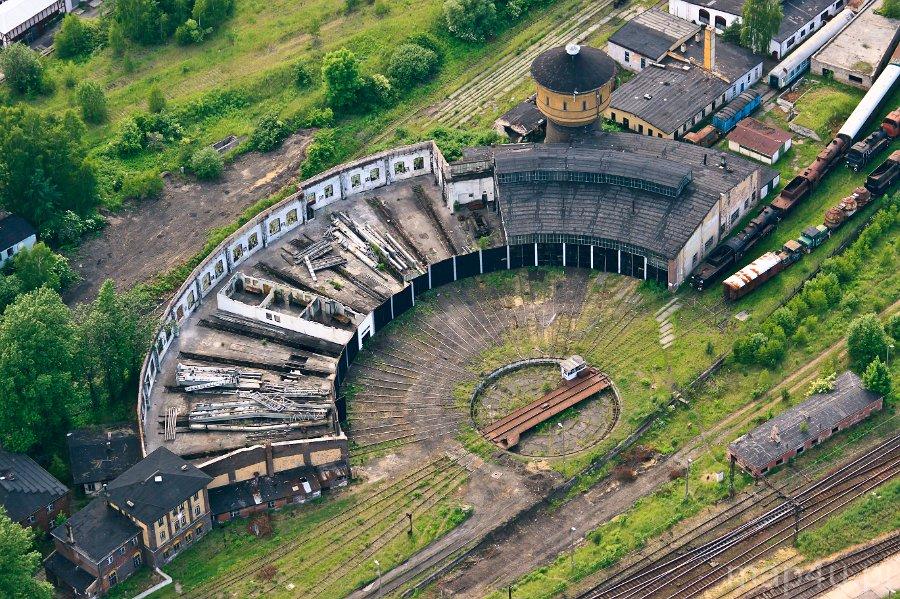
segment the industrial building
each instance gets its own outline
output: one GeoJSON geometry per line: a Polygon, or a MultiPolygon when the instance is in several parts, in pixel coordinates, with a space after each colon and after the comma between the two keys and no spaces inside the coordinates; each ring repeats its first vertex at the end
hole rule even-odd
{"type": "MultiPolygon", "coordinates": [[[[844,4],[844,0],[782,0],[783,17],[780,28],[770,41],[769,53],[772,58],[778,59],[782,58],[837,13],[844,4]]],[[[711,25],[721,32],[733,23],[741,19],[744,0],[669,0],[669,12],[683,19],[702,25],[711,25]]]]}
{"type": "Polygon", "coordinates": [[[0,6],[0,44],[4,47],[19,41],[26,42],[43,32],[49,24],[61,16],[71,11],[79,4],[79,0],[5,0],[0,6]]]}
{"type": "Polygon", "coordinates": [[[608,41],[606,51],[621,67],[634,72],[640,72],[650,63],[662,61],[669,51],[675,50],[692,38],[700,34],[701,26],[658,9],[653,8],[628,21],[613,34],[608,41]]]}
{"type": "MultiPolygon", "coordinates": [[[[600,134],[579,144],[526,144],[470,149],[451,169],[459,164],[467,177],[478,167],[483,186],[494,186],[505,233],[510,246],[528,246],[535,243],[556,244],[559,252],[565,252],[564,243],[585,253],[576,264],[658,281],[676,288],[699,262],[757,202],[778,184],[777,172],[716,150],[629,134],[600,134]]],[[[452,174],[448,185],[453,190],[455,183],[452,174]]]]}
{"type": "Polygon", "coordinates": [[[833,390],[827,393],[818,393],[737,439],[729,445],[727,452],[729,458],[756,477],[764,476],[768,472],[839,432],[861,421],[874,412],[882,409],[883,398],[863,387],[862,380],[853,372],[847,371],[836,378],[833,390]]]}
{"type": "Polygon", "coordinates": [[[900,39],[900,20],[888,18],[877,13],[883,4],[883,0],[876,0],[867,7],[842,31],[811,58],[811,72],[821,76],[829,76],[840,82],[864,89],[869,89],[877,76],[890,59],[893,51],[900,39]]]}
{"type": "Polygon", "coordinates": [[[742,48],[718,40],[712,28],[704,29],[702,42],[694,38],[667,53],[662,62],[654,62],[614,92],[610,103],[604,114],[609,119],[639,134],[677,140],[710,115],[756,82],[762,75],[762,60],[742,48]]]}
{"type": "Polygon", "coordinates": [[[748,117],[738,122],[734,129],[726,137],[730,150],[771,165],[778,161],[780,157],[791,148],[792,140],[790,133],[748,117]]]}

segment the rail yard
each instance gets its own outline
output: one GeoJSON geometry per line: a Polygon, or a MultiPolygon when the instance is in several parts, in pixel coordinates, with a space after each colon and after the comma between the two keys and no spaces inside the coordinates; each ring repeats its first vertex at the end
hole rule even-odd
{"type": "MultiPolygon", "coordinates": [[[[59,2],[35,16],[23,0],[0,1],[0,21],[28,17],[4,34],[0,57],[9,104],[33,104],[0,115],[71,133],[73,146],[100,144],[82,155],[84,188],[110,202],[133,201],[131,221],[160,201],[166,230],[142,232],[162,245],[182,225],[193,231],[178,243],[180,256],[209,232],[197,255],[148,281],[99,282],[99,272],[121,270],[111,249],[89,266],[91,247],[150,248],[113,226],[102,243],[76,245],[104,218],[40,178],[60,161],[14,145],[27,127],[8,127],[0,189],[0,261],[0,373],[0,520],[1,546],[34,547],[14,594],[0,580],[0,596],[229,599],[236,598],[741,599],[835,597],[853,587],[879,597],[893,591],[873,582],[900,559],[897,501],[900,437],[896,408],[900,381],[900,32],[900,15],[884,0],[722,0],[506,2],[333,2],[301,7],[313,21],[247,0],[90,4],[59,2]],[[47,89],[16,92],[16,57],[39,41],[47,89]],[[65,252],[85,275],[72,299],[100,289],[95,302],[69,309],[60,298],[71,277],[65,252]],[[49,220],[16,204],[22,192],[73,208],[49,220]],[[180,74],[150,75],[171,52],[169,36],[184,56],[180,74]],[[24,404],[65,434],[58,441],[36,434],[24,404]],[[56,78],[82,111],[59,118],[56,78]],[[70,40],[82,27],[100,41],[76,57],[70,40]],[[49,390],[67,397],[63,417],[38,401],[49,390]],[[210,201],[236,180],[242,189],[216,213],[210,201]],[[155,87],[140,107],[122,99],[148,80],[155,87]],[[132,21],[152,7],[154,40],[132,21]],[[57,333],[59,353],[33,347],[57,333]],[[123,396],[128,422],[112,422],[123,396]],[[768,25],[746,16],[771,9],[768,25]],[[229,91],[228,77],[255,82],[229,91]],[[30,184],[14,179],[30,161],[30,184]],[[270,154],[289,137],[293,148],[270,154]],[[201,99],[178,84],[205,90],[201,99]]],[[[172,253],[164,248],[134,272],[156,269],[172,253]]]]}

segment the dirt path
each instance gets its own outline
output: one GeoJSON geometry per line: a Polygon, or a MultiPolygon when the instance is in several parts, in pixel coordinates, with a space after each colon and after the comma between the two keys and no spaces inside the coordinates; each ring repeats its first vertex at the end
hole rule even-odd
{"type": "Polygon", "coordinates": [[[288,138],[278,150],[267,154],[249,153],[239,157],[227,167],[221,181],[205,183],[173,177],[167,180],[163,195],[160,199],[143,203],[108,216],[109,223],[99,237],[85,241],[70,258],[70,262],[83,279],[65,293],[65,301],[70,304],[92,300],[104,279],[112,278],[119,289],[125,289],[181,264],[197,253],[206,242],[209,230],[232,223],[248,206],[282,188],[295,177],[311,137],[305,130],[288,138]]]}

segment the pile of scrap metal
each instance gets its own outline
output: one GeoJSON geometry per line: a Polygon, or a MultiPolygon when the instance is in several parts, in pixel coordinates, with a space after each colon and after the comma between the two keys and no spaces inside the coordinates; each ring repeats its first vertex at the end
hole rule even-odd
{"type": "Polygon", "coordinates": [[[337,268],[346,264],[348,260],[336,252],[332,240],[332,232],[329,228],[320,240],[305,244],[299,239],[291,240],[290,245],[295,247],[286,246],[281,249],[283,258],[290,263],[306,266],[313,280],[317,281],[316,272],[327,269],[337,268]]]}
{"type": "Polygon", "coordinates": [[[331,214],[332,234],[345,249],[353,254],[383,278],[379,264],[398,275],[403,279],[414,277],[426,272],[422,265],[389,233],[385,231],[377,231],[365,223],[361,223],[353,220],[345,213],[340,211],[331,214]]]}
{"type": "Polygon", "coordinates": [[[179,364],[176,370],[176,383],[185,392],[197,395],[219,395],[206,401],[193,401],[185,423],[179,422],[179,429],[194,431],[232,431],[255,432],[284,430],[329,425],[334,415],[334,406],[328,389],[318,385],[303,385],[296,381],[286,384],[263,382],[261,373],[246,370],[179,364]]]}

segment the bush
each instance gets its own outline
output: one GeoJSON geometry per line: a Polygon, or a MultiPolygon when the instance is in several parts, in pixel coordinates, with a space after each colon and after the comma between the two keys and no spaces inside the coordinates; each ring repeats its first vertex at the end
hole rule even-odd
{"type": "Polygon", "coordinates": [[[317,132],[307,151],[307,156],[301,168],[301,174],[304,179],[321,172],[334,165],[337,159],[336,137],[334,131],[329,129],[324,129],[317,132]]]}
{"type": "Polygon", "coordinates": [[[148,95],[148,111],[155,114],[165,110],[167,103],[164,94],[158,86],[153,86],[148,95]]]}
{"type": "Polygon", "coordinates": [[[437,54],[429,49],[413,43],[405,43],[398,46],[391,55],[387,72],[389,77],[395,86],[403,88],[427,81],[438,71],[439,62],[437,54]]]}
{"type": "Polygon", "coordinates": [[[192,157],[190,163],[190,169],[200,180],[215,180],[220,178],[224,169],[224,162],[222,156],[214,149],[210,147],[205,147],[196,152],[192,157]]]}
{"type": "Polygon", "coordinates": [[[97,83],[93,81],[83,81],[76,88],[76,97],[81,109],[83,119],[87,122],[96,124],[104,122],[108,116],[108,109],[106,96],[101,86],[97,83]]]}
{"type": "Polygon", "coordinates": [[[97,28],[93,23],[81,19],[73,14],[69,13],[64,17],[59,31],[54,38],[53,42],[56,55],[63,59],[82,57],[88,55],[97,47],[99,39],[97,28]]]}
{"type": "Polygon", "coordinates": [[[836,377],[836,373],[832,373],[828,375],[812,381],[809,386],[806,393],[806,397],[816,394],[826,394],[831,392],[834,390],[836,377]]]}
{"type": "Polygon", "coordinates": [[[849,327],[847,344],[849,356],[855,368],[859,370],[866,368],[875,358],[886,355],[888,343],[888,337],[876,314],[867,314],[854,320],[849,327]]]}
{"type": "Polygon", "coordinates": [[[192,12],[193,19],[204,27],[209,28],[218,28],[228,19],[233,15],[235,5],[234,0],[196,0],[192,12]]]}
{"type": "Polygon", "coordinates": [[[124,180],[120,192],[124,199],[141,201],[151,199],[157,199],[161,195],[164,188],[164,184],[162,178],[156,173],[148,170],[147,172],[135,173],[127,175],[124,180]]]}
{"type": "Polygon", "coordinates": [[[316,76],[316,70],[310,60],[305,59],[296,63],[293,68],[294,83],[300,90],[308,87],[314,83],[316,76]]]}
{"type": "Polygon", "coordinates": [[[280,146],[283,141],[290,133],[288,126],[274,111],[263,116],[257,125],[250,137],[249,142],[250,147],[261,152],[268,152],[280,146]]]}
{"type": "Polygon", "coordinates": [[[345,47],[329,53],[324,56],[321,69],[322,77],[325,84],[326,100],[327,104],[337,112],[347,110],[357,105],[357,101],[364,83],[359,66],[359,62],[353,53],[345,47]]]}
{"type": "Polygon", "coordinates": [[[5,75],[6,81],[14,91],[23,94],[41,93],[45,91],[44,70],[38,54],[30,48],[20,43],[14,43],[3,50],[0,54],[0,69],[5,75]]]}
{"type": "Polygon", "coordinates": [[[890,317],[885,327],[885,331],[891,338],[895,343],[900,342],[900,314],[896,314],[890,317]]]}
{"type": "Polygon", "coordinates": [[[445,0],[443,7],[444,18],[449,31],[455,36],[463,40],[477,42],[493,36],[499,27],[496,6],[492,0],[445,0]]]}
{"type": "Polygon", "coordinates": [[[894,19],[900,19],[900,0],[884,0],[883,4],[879,11],[882,16],[894,19]]]}
{"type": "Polygon", "coordinates": [[[892,383],[890,370],[886,364],[881,361],[880,357],[876,357],[867,367],[862,377],[865,388],[872,391],[885,398],[890,398],[892,390],[892,383]]]}
{"type": "Polygon", "coordinates": [[[115,149],[121,156],[125,157],[132,156],[140,152],[143,148],[144,137],[143,133],[134,120],[132,119],[123,123],[117,140],[114,144],[115,149]]]}
{"type": "Polygon", "coordinates": [[[376,0],[374,10],[376,16],[381,17],[388,15],[390,12],[390,5],[384,0],[376,0]]]}
{"type": "Polygon", "coordinates": [[[202,42],[207,34],[212,32],[211,28],[205,30],[201,29],[197,21],[193,19],[189,19],[175,29],[175,39],[178,44],[183,45],[189,45],[202,42]]]}

